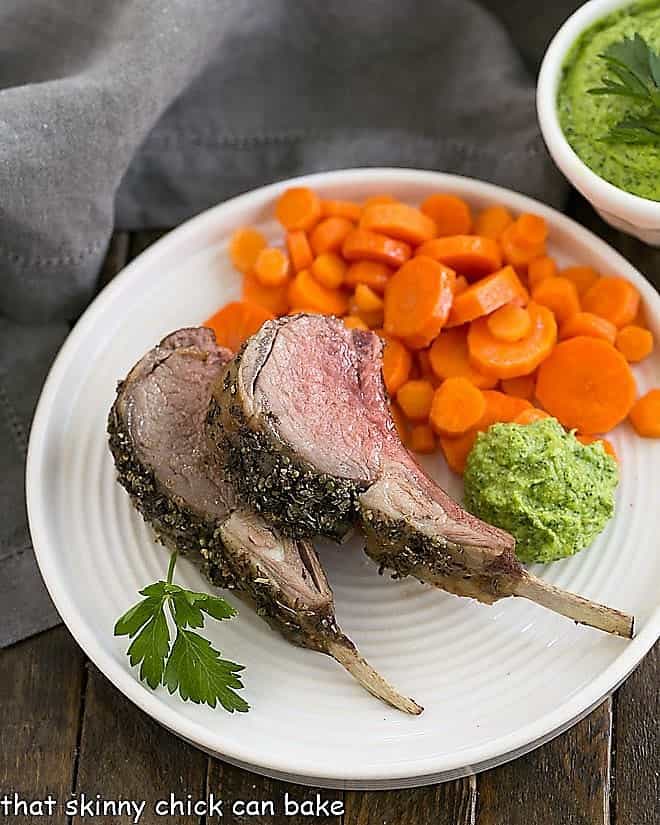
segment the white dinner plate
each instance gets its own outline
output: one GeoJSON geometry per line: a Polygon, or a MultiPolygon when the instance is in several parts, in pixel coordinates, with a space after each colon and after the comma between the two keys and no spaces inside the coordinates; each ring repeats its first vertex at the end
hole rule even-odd
{"type": "MultiPolygon", "coordinates": [[[[127,697],[167,728],[203,749],[267,775],[325,787],[386,788],[420,785],[453,778],[505,762],[552,738],[590,711],[630,673],[657,638],[659,625],[660,441],[640,439],[625,423],[612,436],[622,467],[616,516],[592,547],[572,558],[533,569],[547,581],[636,615],[636,637],[630,642],[578,625],[522,599],[505,599],[490,607],[409,581],[391,582],[362,554],[358,538],[340,548],[323,543],[320,552],[334,590],[339,621],[370,662],[399,688],[426,707],[420,718],[406,716],[369,696],[330,658],[291,646],[239,602],[240,617],[232,622],[209,622],[205,631],[226,657],[245,665],[245,694],[252,711],[234,715],[181,701],[163,688],[153,692],[138,681],[125,656],[126,640],[113,637],[113,621],[137,599],[137,589],[165,575],[168,560],[117,483],[106,439],[106,418],[118,381],[144,352],[175,328],[199,324],[222,304],[239,296],[241,282],[228,261],[227,242],[232,231],[241,225],[260,225],[272,238],[282,235],[272,221],[274,201],[291,180],[246,194],[211,209],[173,231],[132,262],[94,301],[71,333],[53,365],[39,401],[30,439],[27,472],[27,499],[32,536],[41,571],[58,611],[86,654],[127,697]]],[[[551,228],[551,252],[562,264],[581,263],[628,278],[640,290],[655,338],[660,341],[660,297],[641,275],[603,241],[558,212],[518,194],[471,179],[426,171],[373,169],[324,173],[295,180],[313,187],[325,197],[357,199],[385,192],[416,204],[433,191],[454,192],[478,208],[495,203],[545,216],[551,228]]],[[[425,461],[426,468],[455,496],[461,497],[461,485],[438,454],[425,461]]],[[[660,383],[660,350],[635,369],[640,392],[660,383]]],[[[191,563],[180,561],[175,580],[195,589],[208,587],[191,563]]]]}

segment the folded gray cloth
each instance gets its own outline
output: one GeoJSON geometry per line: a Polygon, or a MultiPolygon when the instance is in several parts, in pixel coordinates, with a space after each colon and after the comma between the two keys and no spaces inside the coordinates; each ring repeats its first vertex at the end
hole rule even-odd
{"type": "MultiPolygon", "coordinates": [[[[559,206],[566,186],[545,152],[536,123],[533,80],[507,32],[492,13],[506,12],[506,1],[490,2],[491,12],[468,0],[367,0],[232,0],[5,0],[0,6],[0,291],[0,449],[3,520],[0,537],[0,647],[53,624],[56,619],[34,565],[24,518],[23,465],[30,417],[45,372],[70,323],[94,295],[100,265],[113,225],[130,229],[173,225],[222,199],[255,186],[303,172],[361,165],[411,166],[453,171],[501,183],[559,206]]],[[[529,4],[532,15],[543,16],[541,6],[529,4]]]]}

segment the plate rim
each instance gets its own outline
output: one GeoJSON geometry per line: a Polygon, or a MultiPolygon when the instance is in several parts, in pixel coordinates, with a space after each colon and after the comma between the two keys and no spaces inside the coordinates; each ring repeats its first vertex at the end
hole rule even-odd
{"type": "Polygon", "coordinates": [[[58,574],[55,563],[58,551],[52,544],[40,509],[39,465],[45,451],[49,409],[76,349],[112,300],[151,259],[166,254],[169,248],[213,225],[219,215],[238,206],[262,205],[290,185],[326,187],[347,180],[353,185],[376,182],[406,184],[442,188],[474,197],[476,188],[479,194],[507,204],[517,211],[534,211],[550,219],[552,223],[602,254],[607,254],[621,273],[635,282],[654,315],[660,318],[660,296],[642,274],[619,253],[585,227],[548,205],[512,190],[474,178],[437,171],[405,168],[372,167],[327,171],[291,178],[254,189],[211,207],[174,228],[127,265],[92,301],[67,337],[51,367],[38,400],[29,437],[25,482],[27,512],[34,551],[45,585],[63,621],[91,661],[134,704],[173,733],[205,750],[260,771],[299,782],[323,781],[325,787],[408,787],[412,784],[427,784],[472,773],[509,761],[549,741],[595,707],[632,672],[660,635],[660,605],[656,606],[640,631],[598,677],[556,708],[530,723],[483,745],[460,751],[458,756],[412,759],[362,767],[358,777],[352,769],[335,764],[324,766],[322,781],[305,759],[260,755],[255,763],[254,746],[233,743],[229,748],[222,742],[222,729],[210,729],[184,716],[163,702],[159,695],[143,686],[131,671],[124,668],[98,645],[93,626],[87,624],[75,604],[68,597],[66,584],[58,574]]]}

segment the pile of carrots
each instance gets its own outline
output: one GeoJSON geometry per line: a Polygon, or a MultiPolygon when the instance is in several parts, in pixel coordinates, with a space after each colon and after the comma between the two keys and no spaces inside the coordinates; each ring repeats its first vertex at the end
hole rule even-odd
{"type": "Polygon", "coordinates": [[[418,209],[384,194],[362,202],[323,199],[311,189],[299,187],[285,190],[276,203],[275,214],[285,233],[282,244],[271,247],[255,228],[237,230],[230,241],[230,259],[243,278],[242,300],[225,305],[205,323],[215,331],[218,342],[234,351],[268,319],[290,313],[307,312],[340,316],[347,327],[373,330],[384,339],[384,381],[392,401],[393,416],[404,443],[416,452],[431,453],[439,446],[451,468],[461,474],[477,434],[497,422],[528,423],[551,414],[587,444],[598,439],[612,455],[614,450],[603,436],[628,416],[635,430],[644,437],[660,437],[660,388],[638,398],[630,365],[648,357],[654,346],[653,336],[644,323],[638,290],[621,276],[603,276],[587,265],[560,269],[546,251],[548,228],[544,219],[532,214],[512,215],[504,206],[494,205],[474,214],[467,202],[451,194],[431,194],[418,209]]]}

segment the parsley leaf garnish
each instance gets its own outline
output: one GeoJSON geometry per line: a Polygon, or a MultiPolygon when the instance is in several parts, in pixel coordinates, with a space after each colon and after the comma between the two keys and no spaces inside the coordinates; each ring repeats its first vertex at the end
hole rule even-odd
{"type": "Polygon", "coordinates": [[[175,551],[171,557],[166,581],[158,581],[142,589],[139,594],[146,597],[132,607],[116,622],[113,634],[133,639],[127,651],[131,665],[140,667],[139,678],[154,689],[163,683],[172,694],[178,691],[182,699],[198,703],[205,703],[215,708],[218,702],[229,712],[247,712],[250,706],[235,691],[244,688],[238,673],[244,669],[241,665],[222,659],[220,652],[214,649],[209,641],[189,628],[203,628],[206,615],[217,620],[232,619],[238,612],[223,599],[209,594],[187,590],[172,582],[177,556],[175,551]],[[174,643],[170,646],[170,630],[166,614],[166,606],[176,628],[174,643]]]}
{"type": "Polygon", "coordinates": [[[601,86],[587,90],[594,95],[615,95],[628,99],[635,108],[611,128],[605,139],[609,141],[635,144],[660,145],[660,55],[651,48],[640,34],[636,33],[633,38],[626,37],[621,41],[611,44],[601,56],[607,66],[607,73],[603,78],[601,86]]]}

